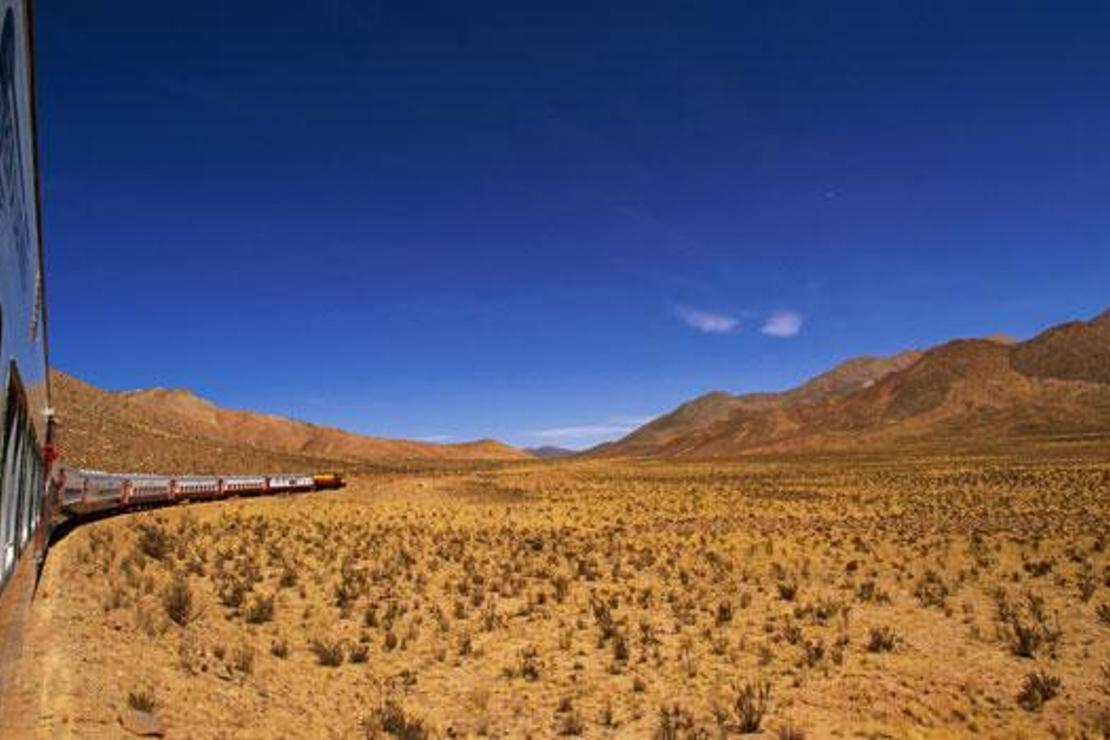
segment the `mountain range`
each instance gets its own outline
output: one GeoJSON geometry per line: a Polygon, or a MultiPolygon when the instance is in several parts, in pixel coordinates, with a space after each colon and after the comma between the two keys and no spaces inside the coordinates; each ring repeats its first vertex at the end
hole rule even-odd
{"type": "Polygon", "coordinates": [[[727,458],[753,454],[931,447],[957,452],[965,444],[979,445],[1016,439],[1083,435],[1110,438],[1110,314],[1110,310],[1090,321],[1075,321],[1055,326],[1024,342],[1000,334],[981,339],[959,339],[925,350],[911,350],[890,356],[853,358],[787,392],[736,394],[715,391],[691,400],[620,439],[581,453],[554,447],[520,450],[494,440],[443,444],[374,437],[267,414],[224,409],[188,390],[157,388],[125,392],[107,392],[58,371],[51,374],[52,399],[61,428],[63,459],[70,464],[101,469],[159,472],[255,472],[406,463],[461,463],[575,457],[727,458]]]}
{"type": "Polygon", "coordinates": [[[142,472],[237,473],[290,470],[308,471],[333,467],[408,461],[457,462],[528,459],[530,454],[491,439],[450,445],[373,437],[267,414],[224,409],[186,389],[155,388],[126,392],[108,392],[56,370],[51,375],[52,400],[60,426],[62,457],[67,463],[81,467],[142,472]]]}
{"type": "Polygon", "coordinates": [[[1077,321],[1055,326],[1022,343],[1000,334],[983,339],[958,339],[924,351],[912,350],[888,357],[868,357],[849,360],[791,390],[780,393],[733,394],[718,392],[703,395],[648,423],[622,439],[590,450],[586,455],[606,457],[659,457],[720,458],[757,453],[877,449],[895,446],[948,445],[989,442],[1017,438],[1068,435],[1110,435],[1110,314],[1109,310],[1089,322],[1077,321]]]}
{"type": "Polygon", "coordinates": [[[576,450],[550,445],[543,445],[545,446],[525,448],[525,451],[535,457],[542,459],[554,459],[574,456],[578,454],[576,450]]]}

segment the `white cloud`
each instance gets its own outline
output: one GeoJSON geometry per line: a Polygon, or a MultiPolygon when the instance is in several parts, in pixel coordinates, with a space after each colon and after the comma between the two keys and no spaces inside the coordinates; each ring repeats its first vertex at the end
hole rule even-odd
{"type": "Polygon", "coordinates": [[[593,444],[623,437],[656,418],[658,414],[647,416],[613,415],[600,422],[549,428],[529,431],[527,435],[548,443],[556,442],[563,445],[572,447],[585,444],[593,444]]]}
{"type": "Polygon", "coordinates": [[[601,424],[599,425],[587,425],[560,427],[538,430],[529,433],[533,436],[547,440],[570,440],[628,434],[636,427],[629,425],[611,425],[601,424]]]}
{"type": "Polygon", "coordinates": [[[726,334],[735,331],[739,325],[739,320],[731,315],[715,313],[689,307],[680,306],[675,309],[677,317],[689,326],[704,333],[715,334],[726,334]]]}
{"type": "Polygon", "coordinates": [[[775,311],[767,320],[761,329],[762,333],[769,336],[783,338],[794,337],[800,332],[803,322],[801,315],[792,311],[775,311]]]}
{"type": "Polygon", "coordinates": [[[436,435],[431,435],[417,438],[417,441],[432,443],[444,443],[453,439],[452,435],[440,434],[436,435]]]}

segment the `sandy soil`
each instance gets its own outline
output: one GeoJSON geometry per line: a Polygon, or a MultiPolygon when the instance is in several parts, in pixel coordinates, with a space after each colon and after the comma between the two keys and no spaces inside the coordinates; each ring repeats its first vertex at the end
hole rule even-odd
{"type": "Polygon", "coordinates": [[[758,731],[780,737],[1104,736],[1110,724],[1110,455],[897,460],[839,459],[724,464],[593,462],[514,465],[494,471],[358,478],[343,492],[183,506],[120,517],[79,527],[52,551],[31,620],[39,647],[43,704],[35,730],[42,737],[117,737],[128,704],[151,704],[172,737],[359,737],[405,727],[439,736],[527,736],[714,737],[738,732],[760,715],[759,689],[769,687],[758,731]],[[1046,692],[1025,683],[1034,672],[1045,679],[1046,692]]]}

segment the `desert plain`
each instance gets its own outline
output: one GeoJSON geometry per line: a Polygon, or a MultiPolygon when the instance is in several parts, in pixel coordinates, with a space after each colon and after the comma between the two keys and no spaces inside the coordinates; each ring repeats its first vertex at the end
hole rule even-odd
{"type": "Polygon", "coordinates": [[[120,719],[131,707],[148,710],[162,721],[167,737],[721,737],[746,733],[767,737],[1106,737],[1110,729],[1110,461],[1105,438],[1072,438],[946,453],[923,449],[896,453],[758,457],[726,462],[619,460],[516,461],[392,470],[352,470],[344,491],[183,505],[109,518],[77,527],[51,549],[32,614],[25,680],[41,697],[27,730],[42,737],[114,737],[122,734],[120,719]]]}

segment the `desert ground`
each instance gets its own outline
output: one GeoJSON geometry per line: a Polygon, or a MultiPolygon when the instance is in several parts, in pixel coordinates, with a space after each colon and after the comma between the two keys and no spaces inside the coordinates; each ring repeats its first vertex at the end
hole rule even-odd
{"type": "Polygon", "coordinates": [[[1105,441],[963,455],[834,456],[718,462],[578,461],[508,463],[477,469],[355,474],[342,492],[183,505],[106,519],[75,528],[50,553],[31,621],[42,703],[33,731],[44,737],[117,737],[129,706],[151,710],[165,725],[167,737],[591,736],[685,738],[751,732],[770,737],[1108,736],[1110,723],[1110,454],[1105,441]]]}

